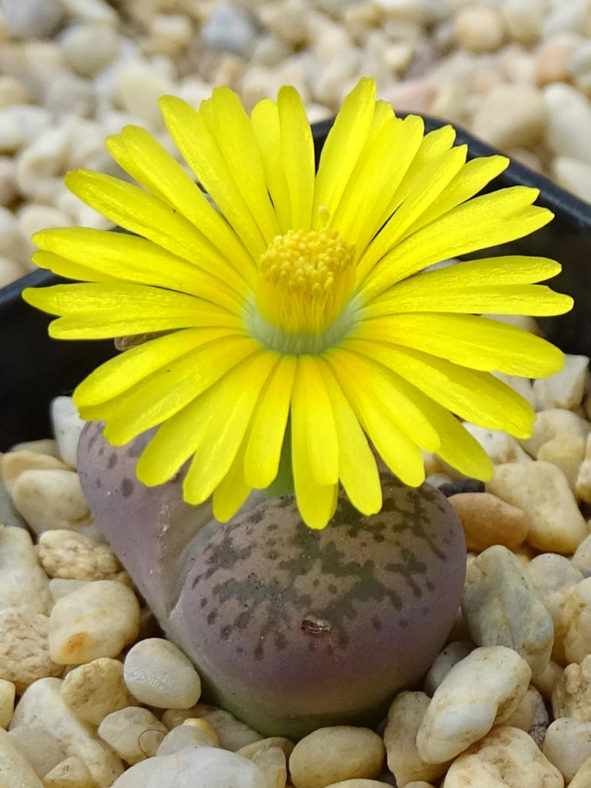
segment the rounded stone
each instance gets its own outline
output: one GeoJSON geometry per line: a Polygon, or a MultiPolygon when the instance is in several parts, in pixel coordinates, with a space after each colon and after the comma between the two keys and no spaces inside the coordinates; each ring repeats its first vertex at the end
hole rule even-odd
{"type": "Polygon", "coordinates": [[[170,619],[176,633],[183,632],[182,647],[197,666],[210,698],[262,733],[299,737],[320,726],[348,723],[365,724],[378,720],[396,691],[413,684],[424,674],[443,644],[456,615],[465,574],[465,544],[459,521],[444,496],[427,484],[415,490],[383,474],[384,506],[379,515],[364,517],[342,498],[329,527],[318,532],[305,527],[291,496],[266,501],[227,525],[208,528],[170,619]]]}
{"type": "Polygon", "coordinates": [[[188,709],[198,702],[201,691],[201,686],[199,676],[188,658],[172,643],[162,638],[148,638],[139,642],[132,647],[126,656],[124,664],[124,680],[130,692],[142,703],[159,708],[179,708],[188,709]]]}

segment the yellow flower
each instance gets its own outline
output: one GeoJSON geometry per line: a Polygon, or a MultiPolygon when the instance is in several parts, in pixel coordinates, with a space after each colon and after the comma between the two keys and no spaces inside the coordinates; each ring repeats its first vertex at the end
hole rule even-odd
{"type": "Polygon", "coordinates": [[[164,483],[192,458],[183,486],[186,501],[195,505],[213,496],[214,513],[221,521],[230,518],[253,488],[267,488],[277,476],[283,446],[290,447],[295,492],[300,513],[309,527],[323,528],[334,513],[339,483],[361,513],[376,513],[383,503],[374,450],[402,481],[415,487],[425,479],[421,448],[435,452],[467,475],[489,479],[492,464],[459,418],[526,438],[535,418],[529,405],[491,372],[537,377],[557,372],[563,364],[562,352],[538,336],[473,313],[553,315],[569,311],[573,300],[534,283],[556,276],[561,266],[547,258],[512,256],[478,259],[423,273],[430,264],[522,237],[551,220],[550,211],[532,205],[538,190],[517,186],[472,198],[509,163],[502,155],[466,161],[466,146],[453,147],[455,133],[449,125],[425,135],[421,117],[397,118],[389,105],[375,99],[375,82],[363,78],[346,98],[324,146],[317,174],[311,132],[300,97],[290,86],[280,89],[276,103],[265,98],[247,115],[234,92],[218,87],[197,111],[179,99],[165,96],[160,104],[168,131],[212,203],[189,175],[148,132],[131,125],[106,142],[112,156],[140,187],[103,174],[77,170],[66,177],[69,188],[93,208],[135,235],[81,228],[51,229],[36,234],[36,264],[83,283],[25,290],[28,303],[61,317],[50,324],[50,335],[62,339],[91,339],[163,332],[102,365],[80,384],[73,395],[83,418],[106,420],[105,436],[117,446],[155,425],[161,425],[138,461],[138,477],[149,486],[164,483]]]}

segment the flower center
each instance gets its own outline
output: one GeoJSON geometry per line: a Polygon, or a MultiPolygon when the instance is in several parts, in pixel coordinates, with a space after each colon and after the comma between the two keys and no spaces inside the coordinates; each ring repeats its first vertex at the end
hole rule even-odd
{"type": "Polygon", "coordinates": [[[255,289],[255,304],[260,316],[269,324],[287,335],[299,334],[320,336],[338,319],[350,300],[354,283],[353,246],[340,238],[336,230],[325,227],[319,230],[303,231],[289,230],[286,234],[275,238],[261,257],[259,278],[255,289]]]}

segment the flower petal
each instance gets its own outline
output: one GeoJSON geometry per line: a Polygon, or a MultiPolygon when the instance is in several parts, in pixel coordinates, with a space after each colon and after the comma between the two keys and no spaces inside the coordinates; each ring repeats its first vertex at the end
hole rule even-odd
{"type": "Polygon", "coordinates": [[[425,479],[422,455],[417,444],[402,430],[382,399],[378,399],[372,387],[377,376],[373,377],[371,385],[360,374],[362,370],[358,356],[340,351],[327,353],[325,357],[354,410],[356,415],[381,457],[393,473],[405,483],[411,486],[419,486],[425,479]]]}
{"type": "Polygon", "coordinates": [[[512,389],[489,373],[465,368],[443,359],[412,349],[360,339],[352,339],[347,342],[349,348],[376,360],[388,367],[438,403],[463,419],[488,428],[504,430],[519,438],[526,438],[531,435],[535,414],[530,405],[512,389]]]}
{"type": "Polygon", "coordinates": [[[81,408],[94,406],[112,399],[147,378],[153,373],[169,364],[174,360],[205,344],[228,336],[228,330],[221,328],[191,328],[173,332],[139,344],[110,359],[91,372],[77,387],[73,395],[74,403],[81,408]]]}
{"type": "Polygon", "coordinates": [[[281,137],[282,168],[285,176],[290,197],[291,213],[290,228],[296,230],[309,230],[311,226],[315,176],[315,161],[312,134],[305,109],[299,96],[293,87],[284,86],[279,90],[277,103],[281,137]]]}
{"type": "Polygon", "coordinates": [[[255,269],[254,262],[232,229],[210,203],[204,194],[182,167],[148,131],[136,126],[126,126],[120,134],[109,137],[106,142],[107,148],[117,163],[138,182],[166,202],[188,220],[203,236],[204,240],[212,244],[227,263],[226,267],[233,276],[252,277],[255,269]]]}
{"type": "Polygon", "coordinates": [[[318,213],[320,208],[327,209],[329,216],[333,215],[337,208],[351,174],[359,158],[371,129],[375,111],[375,96],[376,88],[374,79],[362,78],[344,100],[323,146],[316,178],[316,185],[313,215],[313,224],[316,229],[323,221],[323,215],[318,213]]]}
{"type": "Polygon", "coordinates": [[[214,517],[221,522],[228,522],[245,502],[252,489],[246,482],[243,471],[244,461],[244,454],[246,445],[247,435],[245,435],[233,461],[228,471],[214,491],[212,500],[214,517]]]}
{"type": "MultiPolygon", "coordinates": [[[[217,385],[211,385],[161,425],[138,460],[137,469],[138,478],[149,486],[160,484],[171,478],[192,455],[199,450],[207,451],[204,438],[212,418],[217,419],[224,415],[224,407],[234,408],[234,401],[240,400],[244,389],[246,400],[244,406],[250,402],[251,395],[257,384],[249,379],[249,375],[253,372],[253,380],[260,365],[268,363],[258,359],[267,353],[260,351],[254,355],[250,355],[228,370],[221,369],[217,379],[217,385]]],[[[212,367],[220,368],[216,350],[212,358],[212,367]]],[[[239,402],[236,407],[243,407],[239,402]]]]}
{"type": "Polygon", "coordinates": [[[280,230],[276,215],[269,197],[263,164],[251,122],[238,96],[226,86],[214,88],[212,96],[201,103],[200,112],[220,152],[231,178],[266,242],[269,243],[280,230]]]}
{"type": "Polygon", "coordinates": [[[203,405],[197,429],[200,436],[199,444],[183,483],[183,491],[186,502],[195,505],[200,504],[208,498],[230,469],[235,458],[254,410],[261,390],[273,368],[278,362],[280,354],[264,352],[251,357],[245,364],[239,380],[231,373],[223,378],[215,388],[215,403],[211,406],[203,405]]]}
{"type": "Polygon", "coordinates": [[[356,256],[359,257],[383,223],[383,215],[394,191],[401,182],[421,143],[424,126],[422,119],[416,116],[410,116],[404,120],[392,117],[384,122],[375,138],[371,134],[333,218],[331,224],[338,229],[341,237],[356,246],[356,256]]]}
{"type": "Polygon", "coordinates": [[[547,376],[560,370],[564,365],[564,355],[559,349],[547,341],[524,330],[495,320],[472,315],[424,313],[409,313],[363,321],[363,339],[390,343],[419,350],[475,370],[494,371],[534,378],[547,376]]]}
{"type": "Polygon", "coordinates": [[[291,201],[285,174],[282,168],[282,159],[283,155],[278,111],[277,106],[271,99],[264,99],[255,105],[251,114],[251,121],[258,145],[265,172],[265,177],[278,220],[281,232],[285,233],[290,228],[291,216],[291,201]]]}
{"type": "Polygon", "coordinates": [[[65,316],[50,323],[49,332],[52,337],[66,339],[98,339],[180,328],[208,326],[242,330],[240,318],[215,305],[189,295],[147,286],[114,282],[59,285],[41,288],[26,288],[21,295],[25,301],[46,312],[65,316]]]}
{"type": "MultiPolygon", "coordinates": [[[[520,238],[548,223],[554,215],[546,209],[530,205],[538,194],[538,190],[520,186],[515,186],[477,197],[455,208],[435,221],[411,235],[389,252],[373,267],[360,287],[366,303],[396,283],[436,262],[520,238]]],[[[368,268],[363,257],[359,264],[360,274],[368,268]]]]}
{"type": "Polygon", "coordinates": [[[376,461],[357,418],[329,365],[322,360],[319,365],[331,403],[337,432],[339,457],[339,476],[347,495],[355,507],[365,515],[376,514],[382,507],[382,491],[376,461]]]}
{"type": "Polygon", "coordinates": [[[307,444],[307,454],[310,464],[310,472],[320,485],[329,485],[338,483],[339,465],[339,448],[333,412],[324,381],[315,356],[300,355],[292,393],[291,416],[292,433],[304,434],[307,444]]]}
{"type": "Polygon", "coordinates": [[[312,472],[308,449],[307,435],[304,431],[294,429],[292,423],[291,434],[292,464],[296,500],[299,512],[303,520],[310,528],[321,529],[326,526],[336,510],[338,494],[338,484],[320,485],[312,472]]]}
{"type": "Polygon", "coordinates": [[[270,377],[258,401],[249,435],[244,457],[244,475],[246,483],[252,487],[264,489],[270,485],[277,476],[290,406],[292,388],[297,366],[297,356],[283,356],[270,377]]]}
{"type": "MultiPolygon", "coordinates": [[[[247,291],[244,281],[227,272],[214,274],[168,252],[152,242],[136,236],[87,228],[74,227],[61,229],[48,229],[35,234],[32,239],[39,247],[74,263],[71,273],[76,274],[80,266],[86,266],[101,275],[105,275],[109,278],[155,286],[190,294],[223,306],[233,312],[239,311],[247,291]],[[226,284],[228,279],[233,288],[226,284]]],[[[57,264],[61,274],[69,269],[65,263],[57,264]]],[[[92,277],[89,281],[102,281],[92,277]]]]}
{"type": "Polygon", "coordinates": [[[246,358],[257,354],[259,346],[248,337],[227,336],[202,344],[186,354],[171,361],[116,397],[92,408],[81,408],[81,417],[87,418],[90,410],[92,418],[106,420],[105,437],[115,445],[124,444],[136,435],[170,418],[208,389],[246,358]]]}
{"type": "Polygon", "coordinates": [[[211,196],[223,215],[237,234],[253,259],[257,260],[266,249],[266,242],[241,193],[234,181],[231,170],[226,162],[214,136],[209,129],[203,116],[178,97],[167,96],[160,99],[159,103],[168,130],[180,152],[206,190],[211,196]]]}

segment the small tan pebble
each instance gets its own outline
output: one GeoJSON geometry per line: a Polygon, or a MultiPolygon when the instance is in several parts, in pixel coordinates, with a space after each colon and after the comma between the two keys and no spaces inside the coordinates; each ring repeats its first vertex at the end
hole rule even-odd
{"type": "Polygon", "coordinates": [[[577,548],[572,557],[571,560],[572,565],[583,574],[587,573],[591,573],[591,533],[577,548]]]}
{"type": "Polygon", "coordinates": [[[531,457],[525,452],[516,439],[504,431],[488,429],[473,424],[469,422],[463,422],[463,426],[481,445],[492,460],[494,464],[498,464],[508,462],[514,462],[531,461],[531,457]]]}
{"type": "Polygon", "coordinates": [[[417,113],[426,112],[431,106],[436,97],[436,88],[426,80],[418,79],[411,80],[407,79],[401,82],[389,84],[381,91],[380,97],[393,105],[397,111],[410,112],[417,113]]]}
{"type": "Polygon", "coordinates": [[[7,486],[8,490],[12,491],[15,483],[22,473],[28,470],[71,470],[68,465],[58,457],[28,448],[14,449],[4,454],[0,462],[0,468],[3,480],[7,486]]]}
{"type": "Polygon", "coordinates": [[[488,735],[459,756],[451,765],[444,781],[444,788],[467,788],[471,786],[482,788],[494,788],[502,786],[509,788],[563,788],[564,782],[561,774],[540,751],[531,737],[523,731],[517,728],[500,726],[494,728],[488,735]]]}
{"type": "Polygon", "coordinates": [[[571,75],[568,67],[573,51],[573,44],[566,42],[555,42],[550,41],[539,48],[536,54],[536,84],[540,87],[544,87],[549,84],[557,82],[571,82],[571,75]]]}
{"type": "Polygon", "coordinates": [[[554,659],[559,660],[560,653],[564,653],[564,659],[567,663],[580,662],[591,653],[591,576],[566,590],[558,606],[556,633],[556,641],[562,647],[561,652],[553,654],[554,659]]]}
{"type": "Polygon", "coordinates": [[[581,404],[583,397],[589,366],[589,360],[588,356],[565,354],[565,364],[562,370],[548,377],[535,380],[533,386],[537,403],[537,410],[544,410],[554,408],[572,409],[581,404]]]}
{"type": "Polygon", "coordinates": [[[49,634],[49,651],[53,660],[59,664],[79,664],[91,661],[100,657],[116,657],[126,645],[133,642],[138,634],[140,619],[140,606],[133,591],[121,583],[109,580],[91,581],[78,590],[56,601],[50,615],[49,634]]]}
{"type": "Polygon", "coordinates": [[[6,75],[0,76],[0,109],[3,110],[11,106],[18,105],[24,105],[29,104],[31,97],[30,90],[24,82],[12,76],[6,75]]]}
{"type": "Polygon", "coordinates": [[[431,697],[437,688],[450,670],[454,665],[469,654],[475,647],[474,643],[468,640],[462,640],[449,642],[435,659],[425,677],[423,684],[424,691],[431,697]]]}
{"type": "Polygon", "coordinates": [[[485,96],[474,116],[471,126],[471,131],[493,146],[505,149],[519,147],[531,149],[542,139],[546,124],[546,112],[543,99],[535,87],[525,84],[511,84],[497,86],[485,96]]]}
{"type": "Polygon", "coordinates": [[[569,788],[587,788],[591,783],[591,757],[582,763],[569,785],[569,788]]]}
{"type": "Polygon", "coordinates": [[[109,546],[89,536],[66,529],[52,529],[41,534],[38,541],[38,554],[39,560],[49,577],[54,578],[81,580],[114,580],[121,571],[121,565],[109,546]]]}
{"type": "Polygon", "coordinates": [[[76,756],[70,756],[58,764],[49,772],[43,777],[42,781],[44,788],[96,788],[96,784],[83,760],[76,756]]]}
{"type": "Polygon", "coordinates": [[[283,737],[269,737],[247,745],[237,750],[237,754],[250,759],[254,754],[263,749],[270,747],[280,747],[284,752],[287,758],[289,757],[295,745],[291,739],[283,737]]]}
{"type": "MultiPolygon", "coordinates": [[[[391,784],[382,782],[377,780],[367,779],[355,779],[340,781],[336,783],[332,783],[325,788],[391,788],[391,784]]],[[[432,788],[429,784],[422,781],[418,782],[407,783],[403,788],[414,788],[425,788],[423,787],[432,788]]]]}
{"type": "Polygon", "coordinates": [[[139,62],[131,62],[119,70],[115,90],[116,99],[126,112],[140,119],[143,123],[147,123],[151,128],[158,129],[162,127],[162,119],[157,100],[163,95],[175,92],[175,86],[173,82],[149,63],[139,62]]]}
{"type": "Polygon", "coordinates": [[[575,485],[575,492],[584,502],[591,503],[591,437],[588,436],[586,440],[585,453],[584,458],[580,466],[575,485]]]}
{"type": "Polygon", "coordinates": [[[529,463],[508,463],[495,466],[493,478],[486,485],[487,490],[513,505],[521,508],[528,513],[530,526],[527,539],[529,544],[540,550],[565,554],[573,553],[590,531],[582,515],[564,473],[556,466],[548,462],[536,461],[529,463]]]}
{"type": "Polygon", "coordinates": [[[404,786],[404,788],[433,788],[432,784],[421,780],[417,781],[412,781],[404,786]]]}
{"type": "Polygon", "coordinates": [[[93,519],[86,505],[77,473],[71,470],[50,469],[46,470],[25,470],[17,479],[12,490],[13,499],[16,507],[35,533],[39,535],[48,529],[73,529],[87,533],[94,530],[93,519]]]}
{"type": "Polygon", "coordinates": [[[460,519],[466,540],[467,549],[476,552],[480,552],[493,545],[503,545],[512,550],[519,546],[527,537],[529,526],[529,522],[526,514],[522,509],[507,503],[495,495],[486,493],[461,493],[450,496],[448,500],[460,519]]]}
{"type": "Polygon", "coordinates": [[[389,708],[387,724],[383,734],[384,745],[386,749],[387,762],[389,770],[393,773],[399,785],[405,786],[410,780],[434,780],[446,771],[449,762],[439,764],[427,763],[420,757],[416,744],[416,736],[425,715],[430,699],[425,693],[408,691],[398,694],[389,708]]]}
{"type": "Polygon", "coordinates": [[[199,676],[189,659],[176,645],[162,638],[150,638],[137,642],[127,653],[124,663],[124,680],[130,692],[142,703],[159,708],[191,708],[196,704],[201,693],[201,684],[199,676]]]}
{"type": "Polygon", "coordinates": [[[48,613],[52,604],[48,586],[48,577],[39,564],[33,543],[28,531],[19,527],[0,527],[0,589],[0,609],[15,607],[23,613],[48,613]]]}
{"type": "Polygon", "coordinates": [[[416,737],[416,744],[420,757],[428,763],[441,763],[453,758],[484,736],[495,724],[502,724],[513,712],[527,690],[531,676],[531,669],[525,660],[513,650],[502,646],[477,648],[452,668],[437,689],[428,707],[416,737]],[[486,675],[486,683],[481,679],[486,675]]]}
{"type": "Polygon", "coordinates": [[[63,699],[79,719],[98,726],[104,717],[111,713],[136,704],[136,700],[128,691],[123,680],[123,666],[120,661],[107,657],[99,658],[70,670],[64,678],[61,688],[61,694],[63,699]]]}
{"type": "Polygon", "coordinates": [[[98,734],[107,744],[111,746],[124,761],[131,765],[155,755],[161,743],[168,731],[165,725],[157,719],[153,713],[144,707],[131,706],[111,713],[103,719],[98,728],[98,734]]]}
{"type": "Polygon", "coordinates": [[[502,11],[511,40],[527,45],[535,44],[542,37],[542,26],[544,17],[543,6],[538,0],[505,0],[502,6],[502,11]]]}
{"type": "MultiPolygon", "coordinates": [[[[5,287],[28,273],[22,264],[8,258],[0,256],[0,288],[5,287]]],[[[0,198],[1,196],[1,174],[0,172],[0,198]]]]}
{"type": "Polygon", "coordinates": [[[562,774],[567,782],[571,781],[578,770],[587,759],[591,758],[591,722],[583,722],[573,717],[564,717],[556,720],[548,727],[542,750],[546,757],[562,774]]]}
{"type": "Polygon", "coordinates": [[[120,47],[120,41],[116,31],[107,25],[82,23],[73,25],[65,29],[58,39],[60,45],[68,64],[77,74],[87,77],[93,77],[111,62],[116,57],[120,47]]]}
{"type": "Polygon", "coordinates": [[[288,774],[287,767],[287,759],[285,753],[281,747],[269,747],[260,750],[254,754],[250,760],[257,766],[268,785],[272,788],[283,788],[286,784],[288,774]]]}
{"type": "Polygon", "coordinates": [[[48,455],[57,459],[61,460],[59,453],[58,445],[56,440],[52,438],[50,438],[21,442],[12,446],[9,453],[14,453],[22,451],[28,451],[39,454],[48,455]]]}
{"type": "Polygon", "coordinates": [[[32,767],[18,749],[14,746],[8,733],[0,728],[0,785],[9,788],[43,788],[41,781],[32,767]]]}
{"type": "Polygon", "coordinates": [[[551,660],[544,671],[532,680],[532,684],[541,694],[545,701],[550,701],[554,687],[559,683],[562,678],[563,672],[563,668],[553,660],[551,660]]]}
{"type": "Polygon", "coordinates": [[[542,445],[560,434],[578,435],[586,439],[591,431],[591,423],[587,420],[569,410],[553,408],[537,412],[532,435],[529,439],[520,439],[519,441],[522,446],[531,456],[536,458],[538,450],[542,445]]]}
{"type": "MultiPolygon", "coordinates": [[[[220,747],[234,752],[247,745],[264,738],[264,737],[223,709],[198,704],[190,710],[189,717],[197,717],[202,719],[212,726],[218,736],[220,747]]],[[[163,723],[168,724],[163,715],[163,723]]]]}
{"type": "MultiPolygon", "coordinates": [[[[533,392],[533,386],[531,380],[520,377],[497,372],[493,372],[493,376],[505,383],[524,398],[533,408],[535,403],[535,398],[533,392]]],[[[525,320],[523,324],[510,322],[508,318],[523,318],[523,316],[491,315],[485,315],[491,317],[498,321],[507,323],[522,328],[536,335],[539,334],[539,326],[534,321],[525,320]]]]}
{"type": "Polygon", "coordinates": [[[8,728],[13,715],[16,690],[14,682],[2,678],[0,681],[0,728],[8,728]]]}
{"type": "Polygon", "coordinates": [[[522,656],[535,676],[541,673],[550,660],[554,637],[554,628],[552,618],[527,578],[523,567],[510,550],[500,545],[496,545],[487,549],[474,559],[468,568],[462,603],[462,609],[470,630],[472,641],[481,646],[507,646],[522,656]]]}
{"type": "Polygon", "coordinates": [[[38,679],[50,676],[61,676],[64,666],[56,664],[51,658],[48,648],[49,617],[41,613],[31,613],[15,608],[6,608],[0,611],[0,678],[15,684],[17,692],[21,693],[32,683],[38,679]]]}
{"type": "Polygon", "coordinates": [[[10,736],[13,744],[27,760],[37,774],[41,778],[63,760],[67,757],[66,744],[47,732],[38,725],[30,724],[28,725],[21,725],[9,731],[10,736]]]}
{"type": "Polygon", "coordinates": [[[189,746],[193,747],[200,746],[219,746],[219,740],[214,730],[209,726],[209,732],[197,726],[189,724],[185,723],[175,727],[166,734],[159,746],[156,755],[161,756],[171,754],[189,746]]]}
{"type": "Polygon", "coordinates": [[[580,664],[573,663],[566,666],[560,678],[556,683],[552,692],[551,699],[553,715],[555,719],[562,717],[574,717],[585,722],[591,722],[591,654],[583,659],[580,664]]]}
{"type": "Polygon", "coordinates": [[[496,8],[489,6],[467,6],[460,9],[456,16],[455,23],[455,37],[459,47],[473,53],[490,52],[497,50],[503,42],[505,35],[505,23],[502,15],[496,8]]]}
{"type": "Polygon", "coordinates": [[[331,783],[354,778],[377,778],[381,773],[385,754],[383,742],[376,733],[366,728],[359,728],[351,726],[331,726],[318,729],[306,736],[297,743],[289,759],[289,770],[294,788],[323,788],[331,783]]]}
{"type": "Polygon", "coordinates": [[[558,435],[541,446],[538,452],[538,460],[552,463],[561,469],[567,479],[570,487],[573,491],[575,490],[579,471],[584,459],[586,442],[581,436],[569,435],[558,435]]]}
{"type": "Polygon", "coordinates": [[[528,733],[533,726],[547,726],[549,719],[544,700],[540,692],[531,684],[525,693],[516,709],[504,723],[505,726],[520,728],[528,733]]]}
{"type": "Polygon", "coordinates": [[[56,678],[45,678],[34,682],[25,692],[17,704],[11,725],[11,734],[16,728],[26,725],[40,726],[47,734],[54,736],[67,746],[69,755],[76,755],[84,761],[99,788],[107,788],[123,770],[123,764],[117,754],[97,736],[94,728],[80,721],[63,701],[60,692],[61,680],[56,678]]]}

